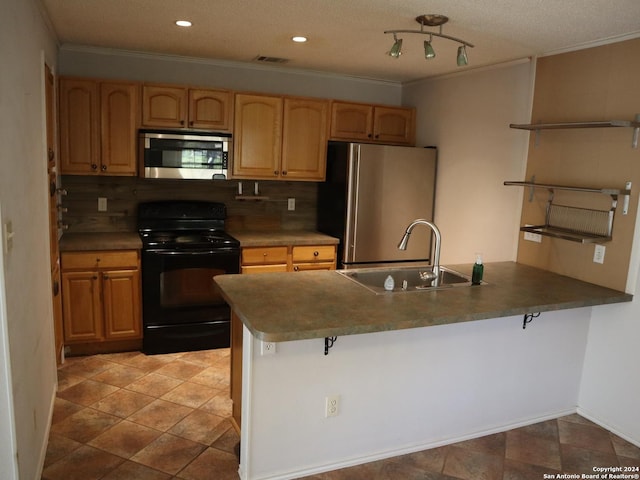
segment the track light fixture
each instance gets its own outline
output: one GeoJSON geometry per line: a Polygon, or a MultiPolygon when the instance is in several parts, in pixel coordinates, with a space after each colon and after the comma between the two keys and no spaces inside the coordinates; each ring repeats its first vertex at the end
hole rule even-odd
{"type": "Polygon", "coordinates": [[[414,33],[418,34],[429,35],[429,40],[424,40],[424,51],[426,59],[434,58],[436,54],[432,44],[432,36],[448,39],[461,44],[457,52],[457,66],[464,66],[468,64],[468,59],[466,47],[474,48],[474,45],[461,39],[443,34],[442,26],[450,20],[446,16],[438,14],[426,14],[416,17],[414,20],[420,24],[420,30],[390,30],[384,31],[384,34],[393,34],[394,41],[393,45],[388,53],[391,57],[399,58],[401,54],[402,42],[402,38],[397,38],[397,34],[404,33],[414,33]],[[431,27],[439,27],[439,31],[425,31],[424,26],[431,27]]]}

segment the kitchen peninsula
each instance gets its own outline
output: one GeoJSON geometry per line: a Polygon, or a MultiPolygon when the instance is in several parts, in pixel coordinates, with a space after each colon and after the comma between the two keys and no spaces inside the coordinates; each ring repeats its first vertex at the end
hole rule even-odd
{"type": "MultiPolygon", "coordinates": [[[[502,262],[485,264],[486,285],[426,291],[377,295],[336,272],[302,272],[296,275],[278,273],[250,276],[220,276],[215,279],[233,310],[244,323],[240,475],[242,479],[295,478],[459,441],[575,412],[590,309],[585,307],[631,301],[630,295],[516,263],[502,262]],[[339,398],[338,416],[325,417],[325,403],[328,396],[339,398]],[[522,314],[546,312],[523,330],[522,314]],[[275,354],[263,354],[260,341],[276,342],[275,354]],[[328,355],[324,355],[324,337],[338,336],[328,355]],[[278,432],[278,442],[272,442],[274,430],[278,432]]],[[[456,265],[449,268],[469,275],[472,265],[456,265]]]]}

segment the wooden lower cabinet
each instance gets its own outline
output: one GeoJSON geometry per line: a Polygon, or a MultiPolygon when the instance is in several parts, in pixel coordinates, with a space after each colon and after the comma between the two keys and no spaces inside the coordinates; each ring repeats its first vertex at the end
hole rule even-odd
{"type": "Polygon", "coordinates": [[[66,346],[70,348],[71,353],[84,353],[116,351],[125,346],[135,347],[142,337],[141,314],[140,258],[138,250],[124,251],[70,252],[62,254],[62,283],[64,338],[66,346]],[[114,342],[125,340],[130,343],[118,345],[114,342]],[[84,345],[74,349],[74,345],[84,345]]]}

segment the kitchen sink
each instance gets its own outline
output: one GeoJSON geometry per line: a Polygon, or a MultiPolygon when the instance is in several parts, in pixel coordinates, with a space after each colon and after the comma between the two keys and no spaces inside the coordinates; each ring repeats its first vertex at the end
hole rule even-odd
{"type": "Polygon", "coordinates": [[[337,270],[338,273],[377,294],[415,292],[456,287],[467,287],[472,285],[470,277],[444,267],[440,267],[439,282],[434,286],[435,277],[430,266],[422,267],[368,268],[363,268],[348,270],[337,270]],[[385,282],[390,275],[393,279],[394,289],[388,291],[385,287],[385,282]]]}

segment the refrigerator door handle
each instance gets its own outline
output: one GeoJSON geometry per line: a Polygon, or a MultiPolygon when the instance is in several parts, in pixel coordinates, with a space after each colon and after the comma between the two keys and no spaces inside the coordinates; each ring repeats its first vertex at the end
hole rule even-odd
{"type": "Polygon", "coordinates": [[[356,235],[358,218],[357,218],[359,194],[360,155],[360,145],[356,144],[350,145],[348,180],[349,179],[347,195],[347,203],[345,241],[344,262],[349,263],[354,262],[355,253],[355,249],[357,241],[356,235]]]}

